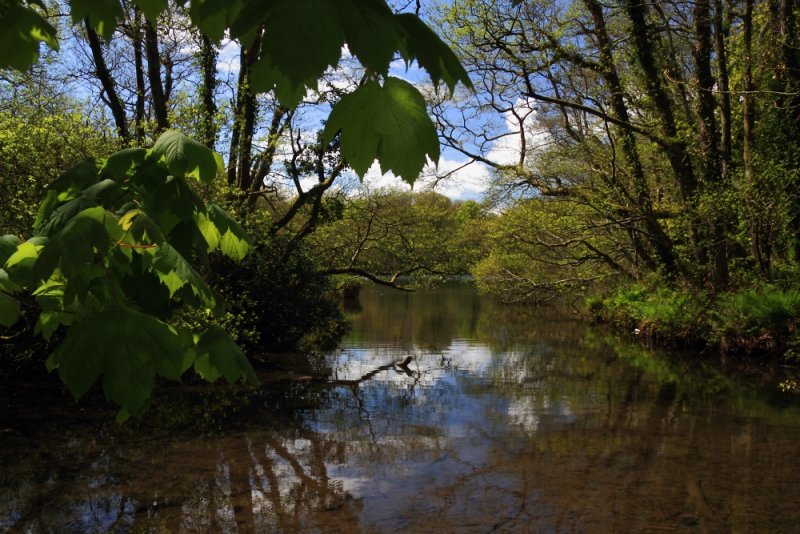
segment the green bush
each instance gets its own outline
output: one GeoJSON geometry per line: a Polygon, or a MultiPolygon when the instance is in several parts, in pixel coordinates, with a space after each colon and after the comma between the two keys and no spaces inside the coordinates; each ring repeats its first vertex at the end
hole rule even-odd
{"type": "Polygon", "coordinates": [[[587,300],[587,307],[594,315],[619,327],[646,336],[683,344],[719,346],[725,353],[745,355],[766,354],[783,354],[786,359],[800,360],[800,331],[800,289],[767,284],[720,295],[713,299],[707,294],[652,284],[633,283],[621,286],[607,295],[587,300]]]}
{"type": "Polygon", "coordinates": [[[332,348],[346,331],[346,324],[328,279],[320,274],[312,257],[302,248],[285,255],[285,244],[280,240],[263,239],[239,265],[222,257],[211,259],[212,285],[222,294],[229,306],[222,325],[250,355],[310,348],[332,348]]]}
{"type": "Polygon", "coordinates": [[[704,337],[703,330],[707,313],[706,296],[702,293],[693,293],[680,289],[673,289],[665,286],[652,288],[644,284],[637,283],[623,286],[604,298],[593,300],[589,305],[595,312],[601,314],[605,319],[625,328],[638,329],[639,334],[657,337],[681,338],[693,341],[704,337]]]}

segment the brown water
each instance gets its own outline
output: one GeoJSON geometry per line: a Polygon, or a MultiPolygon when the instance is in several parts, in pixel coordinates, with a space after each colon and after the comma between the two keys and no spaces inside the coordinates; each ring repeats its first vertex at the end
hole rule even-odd
{"type": "Polygon", "coordinates": [[[0,450],[0,528],[16,532],[612,532],[800,532],[800,403],[793,383],[726,371],[685,358],[667,358],[589,330],[584,324],[551,312],[497,307],[482,301],[468,285],[407,294],[365,289],[352,333],[335,354],[295,359],[294,372],[264,375],[269,384],[256,393],[213,388],[210,398],[193,387],[173,388],[161,396],[145,422],[120,429],[104,423],[105,413],[66,411],[6,418],[0,450]],[[360,378],[407,354],[415,357],[408,369],[387,368],[359,382],[360,378]],[[334,384],[313,379],[330,371],[334,384]]]}

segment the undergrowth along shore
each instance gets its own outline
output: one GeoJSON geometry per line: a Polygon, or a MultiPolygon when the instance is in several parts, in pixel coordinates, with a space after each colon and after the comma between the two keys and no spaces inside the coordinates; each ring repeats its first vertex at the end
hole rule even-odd
{"type": "Polygon", "coordinates": [[[586,298],[587,308],[594,319],[660,344],[718,351],[726,355],[751,358],[778,359],[796,365],[800,364],[800,290],[796,287],[784,287],[774,284],[760,284],[754,287],[717,295],[691,289],[634,283],[621,286],[604,295],[586,298]]]}

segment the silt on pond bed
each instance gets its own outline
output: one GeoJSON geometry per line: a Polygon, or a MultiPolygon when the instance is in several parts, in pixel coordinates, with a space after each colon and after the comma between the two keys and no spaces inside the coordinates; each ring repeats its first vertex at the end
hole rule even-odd
{"type": "Polygon", "coordinates": [[[311,368],[284,370],[258,391],[213,391],[205,400],[188,385],[166,392],[141,426],[102,424],[103,416],[64,407],[25,426],[25,417],[4,415],[0,489],[0,527],[15,532],[259,531],[264,532],[531,532],[692,531],[787,532],[799,524],[800,399],[791,391],[782,391],[775,380],[720,371],[706,362],[653,353],[603,337],[579,321],[544,310],[501,308],[481,300],[470,285],[457,285],[409,294],[366,288],[350,334],[338,350],[307,363],[311,368]],[[368,380],[352,382],[373,370],[410,355],[409,371],[387,366],[368,380]],[[307,380],[329,371],[331,381],[307,380]]]}

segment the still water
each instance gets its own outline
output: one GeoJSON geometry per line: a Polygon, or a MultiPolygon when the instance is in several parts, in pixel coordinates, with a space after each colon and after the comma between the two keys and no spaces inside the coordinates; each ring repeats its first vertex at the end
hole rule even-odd
{"type": "Polygon", "coordinates": [[[185,386],[166,390],[143,422],[118,429],[104,420],[112,414],[73,411],[15,419],[3,430],[0,454],[0,528],[13,532],[590,532],[800,532],[800,403],[793,380],[729,371],[685,357],[665,357],[591,329],[568,314],[495,306],[481,299],[469,285],[456,285],[408,294],[370,288],[362,292],[360,309],[352,313],[353,331],[331,355],[295,357],[290,365],[262,376],[267,384],[255,393],[185,386]],[[387,365],[412,355],[407,368],[387,365]]]}

